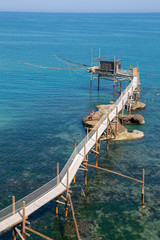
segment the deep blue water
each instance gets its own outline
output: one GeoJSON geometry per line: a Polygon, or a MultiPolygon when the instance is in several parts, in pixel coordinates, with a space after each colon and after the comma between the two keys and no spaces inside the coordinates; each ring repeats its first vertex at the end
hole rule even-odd
{"type": "MultiPolygon", "coordinates": [[[[80,189],[83,185],[83,174],[79,172],[78,181],[73,193],[73,201],[82,239],[139,240],[156,240],[160,238],[160,155],[159,141],[160,127],[159,114],[160,92],[160,14],[62,14],[40,13],[18,13],[0,12],[0,210],[11,203],[12,195],[15,195],[17,200],[34,190],[53,178],[56,174],[56,163],[59,162],[61,169],[72,153],[75,137],[79,143],[85,135],[81,119],[89,113],[92,107],[96,110],[95,105],[108,103],[112,98],[112,83],[101,80],[99,93],[97,89],[97,82],[94,80],[92,96],[89,91],[90,75],[85,71],[71,71],[34,68],[20,63],[19,60],[42,66],[59,67],[71,67],[66,63],[54,56],[55,53],[68,59],[81,63],[90,64],[90,55],[92,47],[94,57],[98,57],[98,49],[100,48],[102,57],[123,57],[123,68],[128,69],[130,65],[135,66],[139,64],[141,84],[141,101],[146,103],[146,109],[138,112],[144,116],[146,124],[142,126],[134,126],[133,128],[143,131],[146,136],[141,140],[115,143],[111,143],[109,152],[106,154],[106,144],[102,144],[99,159],[99,165],[141,179],[142,169],[144,168],[146,173],[145,180],[145,202],[146,208],[143,212],[138,209],[141,204],[141,185],[116,176],[102,172],[95,173],[94,169],[88,172],[88,183],[85,200],[81,195],[80,189]]],[[[64,219],[64,209],[60,206],[60,217],[55,219],[55,201],[48,204],[30,217],[33,228],[55,239],[76,239],[71,214],[66,222],[64,219]]],[[[12,239],[11,231],[1,234],[0,239],[5,240],[12,239]]],[[[31,240],[40,238],[31,235],[31,240]]],[[[94,163],[94,157],[89,156],[94,163]]]]}

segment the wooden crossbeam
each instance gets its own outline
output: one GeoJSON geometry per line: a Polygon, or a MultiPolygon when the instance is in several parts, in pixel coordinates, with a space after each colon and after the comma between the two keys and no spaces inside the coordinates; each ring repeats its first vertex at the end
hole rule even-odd
{"type": "Polygon", "coordinates": [[[138,182],[143,183],[143,181],[130,177],[116,172],[108,169],[106,169],[96,166],[89,164],[86,165],[88,166],[99,169],[105,171],[118,175],[124,177],[138,182]]]}
{"type": "Polygon", "coordinates": [[[72,214],[75,225],[76,231],[77,236],[78,240],[80,240],[80,236],[79,232],[78,227],[75,216],[73,205],[70,194],[68,195],[69,199],[69,200],[71,207],[72,214]]]}
{"type": "Polygon", "coordinates": [[[22,235],[20,230],[16,227],[15,228],[15,229],[19,236],[22,240],[26,240],[25,239],[22,235]]]}
{"type": "Polygon", "coordinates": [[[93,151],[89,153],[92,153],[98,154],[100,153],[92,148],[90,151],[93,151]]]}
{"type": "Polygon", "coordinates": [[[26,229],[27,230],[43,238],[47,240],[55,240],[53,239],[48,237],[43,234],[40,233],[28,227],[25,227],[26,229]]]}

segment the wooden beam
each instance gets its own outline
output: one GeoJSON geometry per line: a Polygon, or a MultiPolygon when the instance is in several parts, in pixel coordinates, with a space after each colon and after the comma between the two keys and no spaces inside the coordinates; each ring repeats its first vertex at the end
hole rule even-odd
{"type": "Polygon", "coordinates": [[[28,227],[26,227],[27,230],[43,238],[47,240],[55,240],[53,239],[48,237],[43,234],[40,233],[28,227]]]}
{"type": "Polygon", "coordinates": [[[71,207],[72,214],[75,225],[77,237],[78,240],[80,240],[80,236],[79,232],[78,227],[75,216],[73,205],[70,194],[69,195],[69,199],[71,207]]]}
{"type": "Polygon", "coordinates": [[[144,178],[145,170],[143,168],[142,173],[142,207],[144,207],[144,178]]]}
{"type": "Polygon", "coordinates": [[[22,235],[20,230],[16,227],[15,228],[15,229],[19,236],[22,240],[26,240],[25,239],[22,235]]]}
{"type": "Polygon", "coordinates": [[[125,178],[127,178],[138,182],[143,183],[141,180],[138,180],[134,178],[121,174],[111,170],[102,168],[97,166],[97,167],[93,165],[89,164],[87,164],[88,166],[102,170],[108,172],[121,176],[125,178]]]}

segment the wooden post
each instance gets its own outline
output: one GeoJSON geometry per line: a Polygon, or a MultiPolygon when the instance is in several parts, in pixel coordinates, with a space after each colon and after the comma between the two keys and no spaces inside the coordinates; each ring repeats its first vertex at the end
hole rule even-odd
{"type": "MultiPolygon", "coordinates": [[[[76,137],[74,140],[74,157],[76,157],[76,137]]],[[[75,174],[73,181],[73,182],[75,186],[76,180],[76,176],[75,174]]]]}
{"type": "Polygon", "coordinates": [[[16,240],[16,231],[14,227],[12,229],[13,240],[16,240]]]}
{"type": "Polygon", "coordinates": [[[124,113],[124,100],[122,100],[122,125],[124,125],[123,117],[124,113]]]}
{"type": "Polygon", "coordinates": [[[122,81],[120,81],[120,95],[122,92],[122,81]]]}
{"type": "MultiPolygon", "coordinates": [[[[86,154],[86,143],[84,140],[84,160],[86,168],[87,168],[87,163],[86,154]]],[[[87,185],[87,169],[84,171],[85,185],[86,187],[87,185]]]]}
{"type": "Polygon", "coordinates": [[[100,75],[98,75],[98,92],[100,88],[100,75]]]}
{"type": "Polygon", "coordinates": [[[98,141],[98,128],[96,131],[96,151],[97,153],[98,141]]]}
{"type": "Polygon", "coordinates": [[[115,95],[115,81],[113,81],[113,95],[115,95]]]}
{"type": "Polygon", "coordinates": [[[57,163],[57,186],[59,183],[59,163],[57,163]]]}
{"type": "MultiPolygon", "coordinates": [[[[91,73],[90,86],[90,92],[92,92],[92,71],[91,69],[91,73]]],[[[92,66],[92,48],[91,50],[91,68],[92,66]]]]}
{"type": "MultiPolygon", "coordinates": [[[[15,212],[15,196],[12,196],[12,213],[14,216],[15,212]]],[[[12,229],[13,240],[16,240],[16,232],[14,226],[12,229]]]]}
{"type": "Polygon", "coordinates": [[[24,239],[26,240],[25,227],[25,201],[23,201],[23,212],[22,225],[22,234],[24,239]]]}
{"type": "Polygon", "coordinates": [[[100,150],[101,139],[99,137],[99,144],[98,147],[99,145],[98,150],[99,152],[100,150]]]}
{"type": "Polygon", "coordinates": [[[66,197],[65,210],[65,216],[67,219],[68,213],[68,198],[69,184],[69,167],[67,167],[67,184],[66,193],[66,197]]]}
{"type": "Polygon", "coordinates": [[[118,107],[116,107],[116,115],[115,128],[115,139],[117,135],[118,125],[118,107]]]}
{"type": "Polygon", "coordinates": [[[144,178],[145,170],[143,168],[142,173],[142,208],[144,208],[144,178]]]}
{"type": "Polygon", "coordinates": [[[109,149],[109,139],[107,139],[107,152],[109,149]]]}
{"type": "MultiPolygon", "coordinates": [[[[57,163],[57,186],[59,183],[59,163],[57,163]]],[[[60,197],[57,197],[56,200],[56,216],[58,216],[58,198],[60,197]]]]}
{"type": "Polygon", "coordinates": [[[12,196],[12,212],[14,216],[15,213],[15,196],[12,196]]]}

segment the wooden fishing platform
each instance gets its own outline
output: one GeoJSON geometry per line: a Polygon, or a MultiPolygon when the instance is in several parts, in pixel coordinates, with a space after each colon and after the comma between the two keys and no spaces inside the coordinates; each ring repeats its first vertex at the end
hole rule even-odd
{"type": "Polygon", "coordinates": [[[74,150],[72,154],[64,167],[59,174],[59,164],[57,164],[57,177],[52,180],[35,191],[22,199],[16,202],[14,196],[12,204],[8,207],[0,211],[0,233],[7,229],[13,227],[13,239],[16,240],[16,234],[18,234],[22,240],[27,238],[25,237],[30,235],[26,232],[27,230],[31,232],[40,236],[45,239],[52,239],[45,236],[26,226],[28,223],[26,219],[33,213],[40,208],[50,201],[56,198],[56,214],[58,214],[58,204],[62,202],[65,206],[65,216],[67,217],[68,206],[70,201],[72,213],[76,228],[77,238],[80,239],[78,228],[76,223],[74,211],[70,193],[71,193],[70,186],[72,182],[76,183],[76,173],[80,170],[84,170],[85,180],[85,185],[87,185],[87,175],[88,167],[92,167],[114,173],[119,175],[141,183],[142,185],[142,206],[144,206],[144,169],[143,174],[142,181],[105,169],[98,167],[97,156],[99,150],[100,152],[100,145],[99,141],[102,135],[109,125],[110,122],[117,117],[119,112],[124,110],[126,104],[133,95],[137,89],[139,85],[139,76],[137,68],[133,68],[133,70],[129,77],[132,78],[128,86],[120,95],[117,101],[109,108],[96,125],[88,134],[88,130],[86,136],[78,146],[76,146],[76,140],[75,143],[74,150]],[[96,156],[96,166],[88,164],[88,154],[92,151],[96,156]],[[18,230],[17,225],[21,223],[22,230],[18,230]],[[66,191],[66,196],[61,195],[66,191]],[[63,200],[63,202],[59,200],[60,196],[63,200]]]}

